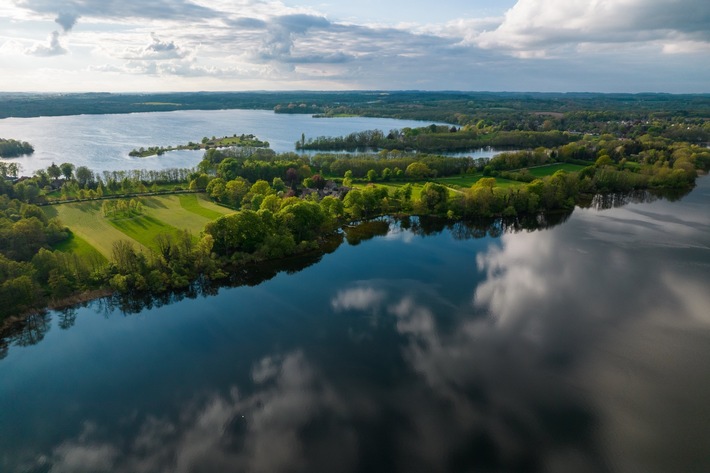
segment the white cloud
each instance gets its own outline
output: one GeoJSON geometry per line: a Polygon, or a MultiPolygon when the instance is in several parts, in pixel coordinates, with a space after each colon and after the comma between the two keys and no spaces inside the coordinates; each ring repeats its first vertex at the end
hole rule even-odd
{"type": "Polygon", "coordinates": [[[156,60],[179,59],[184,57],[188,54],[184,51],[172,41],[161,41],[157,34],[151,33],[152,43],[140,48],[127,48],[122,55],[123,59],[136,60],[156,60]]]}
{"type": "MultiPolygon", "coordinates": [[[[517,4],[507,11],[501,24],[494,30],[481,33],[475,40],[476,44],[484,48],[508,50],[518,55],[527,57],[545,55],[560,49],[574,49],[579,43],[628,43],[653,41],[671,45],[678,41],[689,41],[707,44],[710,40],[710,3],[703,0],[686,0],[670,2],[665,0],[600,0],[592,2],[585,0],[519,0],[517,4]]],[[[678,48],[665,48],[665,52],[677,52],[678,48]]]]}
{"type": "Polygon", "coordinates": [[[36,44],[26,50],[26,54],[46,57],[63,55],[67,53],[67,51],[61,44],[59,40],[59,32],[53,31],[48,37],[47,44],[36,44]]]}
{"type": "Polygon", "coordinates": [[[361,287],[340,291],[331,302],[331,305],[335,311],[354,310],[358,310],[363,311],[377,308],[385,296],[385,292],[369,287],[361,287]]]}

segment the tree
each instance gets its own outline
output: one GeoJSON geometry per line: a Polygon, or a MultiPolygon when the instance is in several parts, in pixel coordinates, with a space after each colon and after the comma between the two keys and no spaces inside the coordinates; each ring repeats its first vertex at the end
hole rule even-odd
{"type": "Polygon", "coordinates": [[[53,161],[52,164],[47,168],[47,172],[48,176],[55,180],[57,180],[62,174],[62,172],[59,166],[57,166],[53,161]]]}
{"type": "Polygon", "coordinates": [[[274,177],[272,181],[272,187],[276,192],[280,192],[285,190],[286,186],[282,178],[278,177],[274,177]]]}
{"type": "Polygon", "coordinates": [[[374,169],[370,169],[367,173],[367,178],[369,182],[373,182],[375,181],[377,177],[377,173],[374,169]]]}
{"type": "Polygon", "coordinates": [[[422,179],[431,176],[432,172],[430,168],[424,163],[419,162],[415,162],[408,165],[405,171],[405,175],[412,178],[417,179],[422,179]]]}
{"type": "Polygon", "coordinates": [[[75,167],[73,164],[69,163],[63,163],[59,165],[62,174],[64,175],[65,179],[70,180],[72,179],[73,173],[75,167]]]}
{"type": "Polygon", "coordinates": [[[75,171],[77,181],[80,187],[84,187],[93,183],[94,179],[94,175],[92,171],[88,167],[84,166],[79,166],[75,171]]]}
{"type": "Polygon", "coordinates": [[[313,185],[316,189],[322,189],[326,186],[326,181],[320,174],[316,174],[311,177],[311,178],[313,185]]]}
{"type": "Polygon", "coordinates": [[[437,183],[427,182],[421,190],[420,201],[427,211],[435,213],[442,213],[446,211],[448,194],[448,191],[446,187],[437,183]]]}
{"type": "Polygon", "coordinates": [[[295,184],[299,181],[299,177],[298,172],[295,168],[292,167],[288,169],[287,170],[285,174],[285,179],[289,186],[293,188],[295,184]]]}

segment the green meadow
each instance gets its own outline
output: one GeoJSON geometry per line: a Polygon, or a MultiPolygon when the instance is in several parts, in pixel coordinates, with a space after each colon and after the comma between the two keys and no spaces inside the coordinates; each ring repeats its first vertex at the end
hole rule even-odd
{"type": "Polygon", "coordinates": [[[575,164],[567,163],[556,163],[550,165],[540,166],[528,168],[529,171],[533,176],[541,178],[542,177],[549,176],[560,170],[568,172],[578,172],[585,168],[585,166],[575,164]]]}
{"type": "Polygon", "coordinates": [[[138,249],[145,251],[155,246],[155,237],[159,234],[175,235],[184,230],[189,230],[196,239],[207,223],[233,211],[212,203],[202,194],[179,194],[175,195],[154,196],[139,198],[143,205],[142,214],[125,218],[105,218],[101,209],[102,201],[96,201],[61,204],[43,207],[44,212],[50,217],[57,217],[72,231],[72,236],[57,246],[60,251],[70,251],[89,256],[96,253],[110,259],[114,242],[121,239],[132,241],[138,249]]]}
{"type": "MultiPolygon", "coordinates": [[[[485,176],[481,174],[475,174],[473,175],[468,175],[448,177],[436,179],[436,182],[448,186],[457,186],[461,188],[469,188],[485,176]]],[[[518,186],[522,184],[521,182],[496,177],[496,187],[507,187],[518,186]]]]}

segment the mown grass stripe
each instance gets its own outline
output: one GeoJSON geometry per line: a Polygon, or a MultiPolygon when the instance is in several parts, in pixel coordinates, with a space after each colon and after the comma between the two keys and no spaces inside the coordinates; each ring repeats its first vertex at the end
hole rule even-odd
{"type": "Polygon", "coordinates": [[[72,253],[88,261],[104,262],[108,260],[103,254],[85,240],[73,232],[70,232],[69,237],[65,240],[54,245],[52,249],[65,253],[72,253]]]}
{"type": "Polygon", "coordinates": [[[155,248],[155,238],[160,234],[167,234],[175,236],[179,235],[180,229],[167,224],[149,215],[140,215],[128,218],[107,219],[112,226],[132,239],[149,248],[155,248]]]}
{"type": "Polygon", "coordinates": [[[206,207],[201,204],[197,194],[182,194],[177,196],[181,207],[186,210],[195,214],[211,220],[215,220],[228,212],[221,213],[206,207]]]}

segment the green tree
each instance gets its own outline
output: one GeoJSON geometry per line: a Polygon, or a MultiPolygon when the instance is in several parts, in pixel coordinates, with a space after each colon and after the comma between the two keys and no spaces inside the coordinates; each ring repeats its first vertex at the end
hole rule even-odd
{"type": "Polygon", "coordinates": [[[423,179],[432,175],[432,171],[425,163],[419,162],[415,162],[408,165],[405,171],[405,175],[411,178],[416,179],[423,179]]]}
{"type": "Polygon", "coordinates": [[[447,209],[447,205],[448,191],[446,187],[437,183],[427,182],[423,187],[421,191],[420,200],[426,210],[431,213],[444,213],[447,209]]]}
{"type": "Polygon", "coordinates": [[[71,180],[72,178],[75,166],[73,164],[69,163],[63,163],[59,166],[62,173],[67,180],[71,180]]]}
{"type": "Polygon", "coordinates": [[[47,173],[49,177],[55,180],[57,180],[62,174],[62,172],[59,166],[58,166],[54,163],[52,163],[47,169],[47,173]]]}

